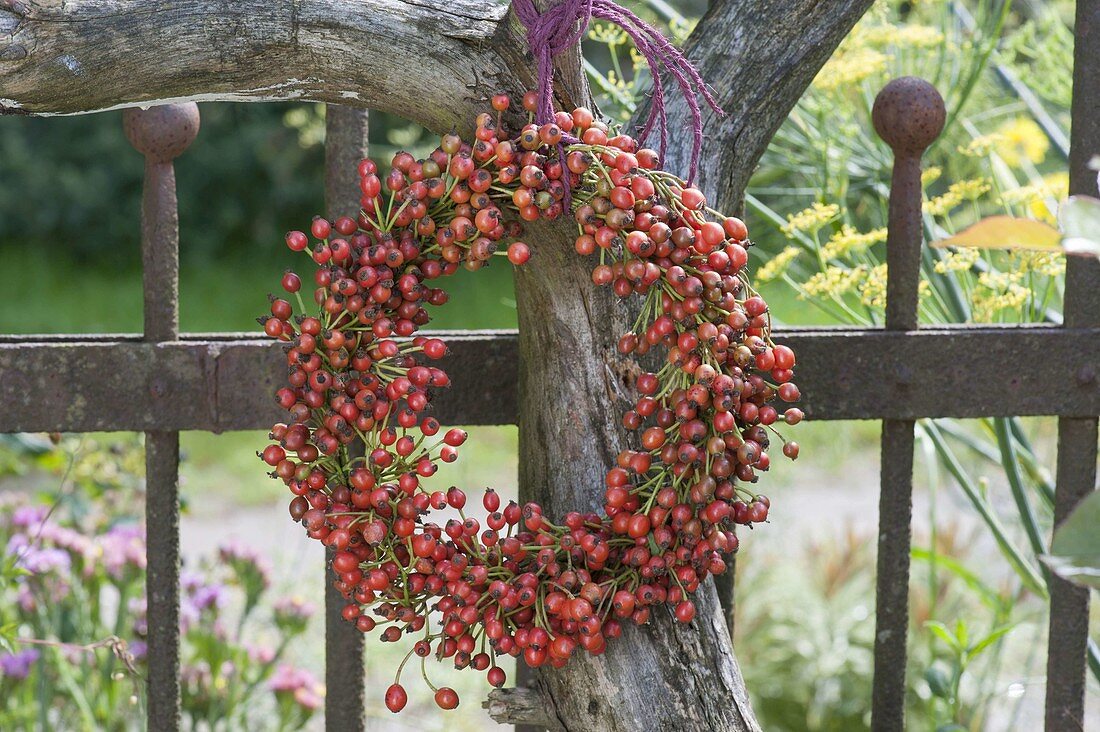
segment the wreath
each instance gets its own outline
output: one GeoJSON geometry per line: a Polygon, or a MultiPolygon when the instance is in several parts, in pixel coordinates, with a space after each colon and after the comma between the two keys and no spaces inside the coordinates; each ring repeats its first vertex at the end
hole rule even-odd
{"type": "MultiPolygon", "coordinates": [[[[785,456],[797,458],[798,443],[784,440],[772,425],[802,421],[802,411],[776,405],[799,400],[792,349],[772,342],[769,309],[746,275],[748,233],[744,222],[709,209],[702,192],[660,168],[658,154],[597,120],[585,107],[554,114],[554,122],[526,125],[513,136],[503,124],[510,97],[499,95],[478,119],[472,144],[448,133],[427,160],[399,151],[385,176],[370,158],[359,163],[362,212],[356,218],[314,219],[309,232],[290,231],[285,243],[315,262],[312,314],[301,297],[302,279],[289,270],[281,280],[302,311],[296,318],[290,300],[274,297],[263,330],[286,344],[288,383],[275,396],[291,417],[273,428],[262,458],[295,494],[288,511],[312,536],[331,548],[336,587],[348,600],[342,615],[364,632],[379,630],[383,642],[417,637],[408,656],[452,658],[455,666],[485,671],[492,686],[503,686],[506,673],[494,663],[500,653],[522,658],[531,667],[564,665],[578,647],[598,655],[626,622],[645,624],[654,606],[667,604],[684,624],[696,615],[691,596],[705,578],[726,571],[725,557],[739,546],[732,526],[766,521],[770,503],[752,487],[769,467],[770,435],[779,436],[785,456]],[[466,515],[467,495],[457,487],[433,491],[424,485],[441,462],[453,462],[468,435],[461,429],[444,430],[429,411],[434,392],[450,385],[446,372],[434,364],[448,353],[444,341],[416,333],[430,321],[425,305],[444,305],[448,294],[433,283],[461,267],[476,271],[500,253],[520,267],[532,256],[517,220],[556,219],[568,213],[577,221],[576,253],[600,256],[591,278],[623,298],[643,298],[637,324],[616,344],[620,353],[640,355],[659,345],[668,350],[661,370],[636,377],[637,402],[623,416],[623,426],[639,434],[639,449],[623,451],[606,474],[604,515],[570,512],[554,524],[537,503],[503,505],[491,488],[480,497],[486,516],[466,515]],[[430,521],[430,510],[450,508],[461,515],[442,526],[430,521]],[[352,456],[355,441],[366,443],[365,455],[352,456]]],[[[396,713],[407,703],[399,669],[385,702],[396,713]]],[[[447,687],[436,689],[435,700],[444,710],[458,706],[458,695],[447,687]]],[[[530,118],[538,102],[534,92],[522,100],[530,118]]]]}
{"type": "MultiPolygon", "coordinates": [[[[754,489],[760,473],[769,470],[771,437],[777,437],[787,458],[798,457],[798,443],[784,440],[774,425],[802,421],[793,375],[795,353],[772,340],[768,306],[747,277],[749,235],[743,220],[714,211],[696,186],[660,168],[660,153],[598,119],[589,109],[552,110],[549,57],[575,42],[574,21],[603,16],[623,25],[652,65],[670,66],[685,92],[701,79],[661,35],[606,0],[563,3],[540,17],[527,0],[513,3],[539,63],[539,87],[521,100],[527,123],[517,130],[507,128],[512,100],[503,94],[491,98],[491,110],[478,115],[472,141],[447,133],[426,160],[399,151],[385,172],[370,158],[358,163],[362,207],[357,217],[315,218],[309,230],[287,233],[286,245],[314,262],[312,308],[302,299],[303,280],[288,270],[281,286],[295,300],[271,297],[270,315],[260,319],[266,334],[285,343],[288,383],[275,396],[290,418],[274,426],[261,457],[293,495],[288,512],[310,535],[330,548],[334,585],[347,600],[342,617],[387,642],[415,638],[384,697],[388,709],[398,713],[408,701],[400,676],[412,654],[420,657],[423,677],[443,710],[459,705],[456,691],[431,685],[423,662],[430,656],[483,672],[496,688],[507,680],[496,660],[501,654],[521,658],[530,667],[565,665],[578,648],[599,655],[626,623],[646,624],[654,608],[664,605],[684,624],[696,616],[691,595],[708,576],[722,574],[739,543],[733,527],[766,521],[771,502],[754,489]],[[441,306],[449,299],[435,281],[462,268],[478,270],[499,254],[521,267],[533,254],[521,237],[523,221],[575,219],[577,255],[597,258],[592,283],[642,301],[636,324],[616,343],[619,353],[642,355],[659,346],[666,352],[662,367],[635,377],[636,400],[622,422],[638,436],[637,449],[622,451],[606,474],[603,514],[574,511],[552,520],[536,502],[503,504],[492,488],[483,491],[481,518],[467,514],[467,495],[457,487],[435,491],[425,485],[440,463],[456,461],[467,432],[443,428],[430,412],[432,398],[451,381],[437,364],[448,352],[443,340],[418,333],[430,320],[426,305],[441,306]],[[431,520],[431,511],[450,508],[460,515],[441,526],[431,520]]],[[[665,130],[659,74],[655,74],[654,109],[645,128],[665,130]]],[[[689,179],[693,176],[702,132],[692,90],[696,140],[689,179]]]]}

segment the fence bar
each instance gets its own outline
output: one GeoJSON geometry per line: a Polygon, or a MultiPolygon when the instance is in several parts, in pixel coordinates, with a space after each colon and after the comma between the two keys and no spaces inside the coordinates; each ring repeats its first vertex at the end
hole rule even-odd
{"type": "MultiPolygon", "coordinates": [[[[1085,675],[1089,625],[1089,591],[1053,576],[1050,586],[1050,603],[1045,722],[1046,732],[1065,732],[1084,729],[1085,675]]],[[[1070,193],[1080,195],[1098,196],[1096,172],[1088,169],[1089,158],[1100,153],[1100,122],[1095,111],[1100,102],[1100,0],[1078,0],[1076,16],[1070,162],[1070,193]]],[[[1059,419],[1054,522],[1056,528],[1086,495],[1095,489],[1098,433],[1096,417],[1059,419]]],[[[1064,309],[1064,323],[1067,328],[1100,324],[1100,262],[1091,258],[1069,257],[1067,263],[1064,309]]],[[[1076,374],[1078,381],[1096,381],[1098,362],[1076,374]]]]}
{"type": "MultiPolygon", "coordinates": [[[[804,395],[800,406],[815,420],[962,418],[1039,415],[1089,417],[1100,413],[1100,380],[1086,377],[1100,362],[1100,328],[1006,327],[926,328],[909,332],[874,329],[780,329],[773,335],[799,353],[799,383],[804,395]],[[977,381],[972,374],[991,363],[1012,363],[1014,368],[989,370],[977,381]]],[[[136,337],[112,335],[0,336],[0,372],[10,393],[34,394],[34,399],[9,399],[0,412],[0,432],[143,430],[225,430],[265,429],[286,417],[271,396],[285,381],[285,356],[277,342],[249,333],[226,333],[210,335],[183,335],[179,341],[154,347],[136,337]],[[171,379],[171,390],[159,394],[152,386],[163,377],[171,379]]],[[[518,349],[515,331],[435,331],[451,350],[440,364],[452,378],[452,387],[436,394],[432,412],[444,425],[515,425],[517,418],[518,349]]]]}
{"type": "MultiPolygon", "coordinates": [[[[179,587],[180,555],[178,486],[179,437],[177,431],[148,431],[145,435],[147,566],[146,584],[148,627],[148,729],[168,732],[180,729],[179,636],[179,587]]],[[[178,214],[173,161],[192,143],[199,129],[199,114],[195,103],[159,106],[146,110],[130,109],[123,113],[124,130],[130,142],[146,158],[142,212],[142,248],[144,304],[144,341],[155,344],[178,339],[178,214]]],[[[166,375],[158,375],[148,386],[155,392],[168,392],[173,386],[166,375]]]]}
{"type": "MultiPolygon", "coordinates": [[[[876,623],[872,701],[872,730],[904,730],[906,648],[908,616],[908,588],[911,533],[914,420],[884,420],[881,443],[879,526],[877,554],[876,623]]],[[[872,117],[877,134],[892,147],[895,156],[890,195],[887,249],[887,281],[886,330],[911,331],[918,327],[918,300],[922,235],[920,157],[942,130],[945,116],[942,98],[930,84],[910,76],[892,81],[876,97],[872,117]]],[[[909,363],[895,363],[895,379],[903,385],[912,380],[909,363]]]]}
{"type": "MultiPolygon", "coordinates": [[[[326,731],[331,732],[357,732],[365,727],[363,648],[363,634],[351,623],[343,619],[341,613],[346,602],[335,588],[327,564],[323,569],[326,587],[325,601],[326,641],[326,731]]],[[[331,219],[341,216],[356,216],[360,209],[357,164],[368,153],[368,111],[328,104],[326,108],[325,189],[327,216],[331,219]]],[[[362,454],[362,442],[352,446],[362,454]]]]}

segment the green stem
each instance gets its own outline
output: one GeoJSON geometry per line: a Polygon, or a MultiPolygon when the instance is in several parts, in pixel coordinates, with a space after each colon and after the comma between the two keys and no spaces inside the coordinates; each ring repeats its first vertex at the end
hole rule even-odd
{"type": "MultiPolygon", "coordinates": [[[[994,422],[998,445],[1002,456],[1002,463],[1023,525],[1033,552],[1037,558],[1045,553],[1045,545],[1040,527],[1024,485],[1008,430],[1007,420],[998,417],[994,422]]],[[[1044,564],[1041,569],[1048,585],[1050,580],[1049,571],[1044,564]]]]}
{"type": "Polygon", "coordinates": [[[988,502],[967,474],[946,442],[935,423],[922,419],[918,424],[933,442],[937,453],[947,469],[989,528],[1002,552],[1012,565],[1023,582],[1029,589],[1046,600],[1048,593],[1043,578],[1030,562],[1021,554],[1007,534],[1006,530],[988,502]]]}

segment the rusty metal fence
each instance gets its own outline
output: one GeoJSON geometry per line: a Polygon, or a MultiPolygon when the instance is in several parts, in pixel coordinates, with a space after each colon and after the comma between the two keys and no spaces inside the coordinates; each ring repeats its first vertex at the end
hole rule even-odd
{"type": "MultiPolygon", "coordinates": [[[[921,249],[920,155],[940,130],[920,89],[901,84],[875,119],[877,129],[896,151],[889,215],[887,320],[885,329],[787,329],[779,335],[798,352],[805,412],[814,420],[883,419],[872,727],[876,730],[903,730],[904,720],[914,423],[915,419],[1047,415],[1059,417],[1055,520],[1058,524],[1096,484],[1097,417],[1100,413],[1100,262],[1072,257],[1067,268],[1063,326],[916,328],[921,249]]],[[[178,431],[265,429],[282,416],[270,396],[284,381],[281,345],[247,334],[185,335],[178,328],[178,220],[172,162],[191,142],[200,122],[195,104],[181,104],[124,113],[126,135],[146,160],[142,228],[144,302],[144,336],[0,336],[0,432],[130,430],[146,433],[148,568],[148,729],[163,732],[180,729],[178,431]]],[[[493,425],[517,423],[517,333],[464,331],[443,334],[452,351],[445,365],[454,385],[436,413],[444,424],[493,425]]],[[[1083,729],[1089,595],[1056,578],[1051,585],[1046,708],[1046,730],[1083,729]]],[[[1086,168],[1089,156],[1100,149],[1100,0],[1080,0],[1077,10],[1070,192],[1096,195],[1095,175],[1086,168]]],[[[331,590],[326,600],[328,698],[341,701],[326,708],[327,729],[343,732],[363,727],[363,686],[361,635],[340,618],[341,603],[331,590]]],[[[366,112],[329,107],[325,189],[330,213],[358,207],[354,164],[366,147],[366,112]]]]}

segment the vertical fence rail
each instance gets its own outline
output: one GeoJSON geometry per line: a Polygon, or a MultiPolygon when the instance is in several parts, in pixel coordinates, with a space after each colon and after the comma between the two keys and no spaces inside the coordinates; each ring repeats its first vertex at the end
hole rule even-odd
{"type": "MultiPolygon", "coordinates": [[[[325,598],[326,730],[330,732],[357,732],[365,727],[365,697],[363,660],[364,636],[353,624],[343,619],[342,610],[346,602],[333,585],[327,562],[323,568],[326,589],[325,598]]],[[[329,104],[326,109],[325,176],[326,215],[331,219],[343,215],[353,215],[360,210],[360,192],[357,173],[358,162],[368,153],[368,111],[329,104]]],[[[351,447],[362,450],[362,443],[351,447]]]]}
{"type": "MultiPolygon", "coordinates": [[[[1089,591],[1053,576],[1050,585],[1050,613],[1049,617],[1045,727],[1048,732],[1065,732],[1084,729],[1086,658],[1089,654],[1089,591]]],[[[1076,16],[1070,162],[1070,193],[1078,195],[1098,196],[1096,172],[1088,168],[1089,159],[1100,154],[1100,120],[1095,111],[1100,102],[1100,0],[1078,0],[1076,16]]],[[[1097,418],[1059,418],[1054,525],[1059,525],[1088,493],[1096,488],[1097,440],[1097,418]]],[[[1064,303],[1064,327],[1086,327],[1100,325],[1100,261],[1081,257],[1068,257],[1064,303]]],[[[1075,377],[1080,385],[1097,380],[1100,364],[1082,369],[1075,377]]]]}
{"type": "MultiPolygon", "coordinates": [[[[147,565],[146,590],[148,606],[148,730],[171,732],[180,728],[179,637],[179,587],[180,553],[178,483],[179,433],[174,431],[152,431],[145,434],[147,565]]],[[[178,339],[178,212],[173,161],[192,143],[199,129],[199,113],[195,103],[158,106],[147,110],[131,109],[123,114],[124,132],[135,149],[146,157],[142,212],[142,241],[144,316],[144,339],[153,345],[178,339]]],[[[166,376],[156,376],[148,386],[155,398],[173,388],[166,376]]]]}
{"type": "MultiPolygon", "coordinates": [[[[879,525],[877,554],[876,622],[872,700],[872,730],[897,730],[904,729],[906,653],[911,530],[914,420],[884,420],[881,443],[879,525]]],[[[889,224],[887,244],[887,275],[886,330],[908,331],[917,329],[922,234],[920,157],[942,130],[945,118],[943,99],[929,83],[908,76],[891,82],[878,94],[872,111],[875,130],[892,149],[895,156],[889,203],[889,224]]],[[[906,364],[898,363],[894,376],[901,388],[913,379],[906,364]]]]}

